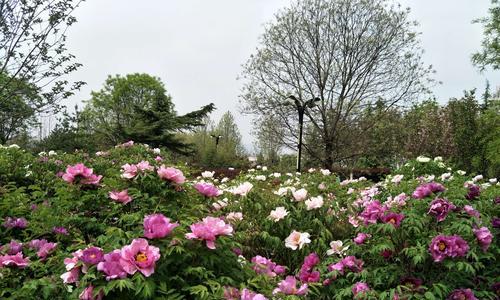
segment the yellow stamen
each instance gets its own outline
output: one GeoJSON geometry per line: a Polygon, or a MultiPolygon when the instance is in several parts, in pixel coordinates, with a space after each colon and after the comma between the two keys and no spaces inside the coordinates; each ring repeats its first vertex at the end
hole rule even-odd
{"type": "Polygon", "coordinates": [[[136,261],[139,262],[143,262],[147,261],[148,258],[147,255],[141,252],[140,253],[136,255],[136,261]]]}

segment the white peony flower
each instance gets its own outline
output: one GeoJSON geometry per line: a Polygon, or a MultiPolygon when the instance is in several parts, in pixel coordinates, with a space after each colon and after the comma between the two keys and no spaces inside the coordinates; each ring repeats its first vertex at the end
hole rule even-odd
{"type": "Polygon", "coordinates": [[[243,214],[240,212],[230,212],[226,217],[227,220],[235,222],[235,221],[239,221],[243,220],[243,214]]]}
{"type": "Polygon", "coordinates": [[[308,210],[317,209],[322,207],[324,203],[323,198],[321,195],[316,197],[311,197],[310,199],[305,201],[305,202],[307,209],[308,210]]]}
{"type": "Polygon", "coordinates": [[[330,245],[331,249],[327,250],[327,255],[339,254],[340,255],[344,253],[349,247],[350,246],[343,247],[343,242],[339,240],[335,241],[330,242],[330,245]]]}
{"type": "Polygon", "coordinates": [[[490,181],[489,182],[492,184],[496,184],[497,182],[497,178],[492,178],[488,180],[490,181]]]}
{"type": "Polygon", "coordinates": [[[429,162],[431,159],[428,157],[422,156],[418,156],[416,159],[418,162],[425,163],[429,162]]]}
{"type": "Polygon", "coordinates": [[[269,216],[267,217],[275,222],[278,222],[279,220],[284,219],[284,217],[288,215],[288,213],[284,207],[276,207],[276,209],[272,210],[269,216]]]}
{"type": "Polygon", "coordinates": [[[231,192],[236,195],[246,196],[251,189],[253,188],[253,184],[252,184],[249,182],[244,182],[244,183],[233,189],[231,192]]]}
{"type": "Polygon", "coordinates": [[[285,246],[293,250],[300,249],[302,249],[305,244],[308,244],[312,241],[309,239],[310,235],[308,232],[303,233],[293,230],[291,234],[285,239],[285,246]]]}
{"type": "Polygon", "coordinates": [[[157,148],[154,148],[153,151],[153,153],[158,154],[162,153],[161,152],[161,149],[157,148]]]}
{"type": "Polygon", "coordinates": [[[391,182],[396,184],[400,183],[404,176],[405,175],[398,175],[400,174],[396,175],[391,179],[391,182]]]}
{"type": "Polygon", "coordinates": [[[440,156],[438,156],[434,158],[434,161],[437,162],[442,162],[443,160],[444,159],[440,156]]]}
{"type": "Polygon", "coordinates": [[[213,177],[215,173],[215,171],[209,172],[211,171],[205,171],[201,173],[201,176],[204,178],[213,178],[213,177]]]}
{"type": "Polygon", "coordinates": [[[48,153],[49,156],[53,156],[57,155],[57,152],[52,150],[51,149],[48,153]]]}
{"type": "Polygon", "coordinates": [[[483,179],[483,174],[482,176],[481,174],[476,176],[471,180],[474,182],[475,182],[479,181],[483,179]]]}
{"type": "Polygon", "coordinates": [[[308,193],[306,189],[303,188],[292,192],[293,197],[295,200],[296,201],[302,201],[306,199],[308,193]]]}
{"type": "Polygon", "coordinates": [[[327,176],[331,174],[330,170],[326,169],[322,169],[319,171],[323,174],[321,175],[327,176]]]}
{"type": "Polygon", "coordinates": [[[462,176],[463,176],[467,173],[466,172],[462,170],[458,170],[457,173],[462,176]]]}
{"type": "Polygon", "coordinates": [[[267,179],[265,175],[257,175],[256,177],[255,175],[255,180],[260,181],[266,181],[266,179],[267,179]]]}

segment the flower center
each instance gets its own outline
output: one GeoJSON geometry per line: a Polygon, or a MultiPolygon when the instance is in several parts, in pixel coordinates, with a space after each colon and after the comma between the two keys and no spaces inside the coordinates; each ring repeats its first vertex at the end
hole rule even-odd
{"type": "Polygon", "coordinates": [[[394,224],[396,223],[396,220],[393,218],[392,217],[389,221],[389,223],[394,224]]]}
{"type": "Polygon", "coordinates": [[[438,245],[438,247],[440,251],[444,251],[446,248],[446,244],[444,242],[440,242],[438,245]]]}
{"type": "Polygon", "coordinates": [[[140,253],[136,255],[135,259],[136,261],[141,263],[147,261],[148,258],[146,254],[141,252],[140,253]]]}

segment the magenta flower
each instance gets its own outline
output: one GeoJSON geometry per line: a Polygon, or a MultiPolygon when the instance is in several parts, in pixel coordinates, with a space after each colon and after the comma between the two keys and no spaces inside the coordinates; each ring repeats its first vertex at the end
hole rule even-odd
{"type": "Polygon", "coordinates": [[[106,274],[106,280],[108,281],[119,278],[121,279],[126,277],[127,273],[122,267],[120,263],[121,259],[121,251],[117,249],[113,251],[104,255],[103,261],[99,262],[97,266],[97,270],[102,272],[106,274]]]}
{"type": "Polygon", "coordinates": [[[469,205],[465,205],[464,208],[465,212],[470,216],[477,218],[481,217],[480,216],[480,213],[471,206],[469,205]]]}
{"type": "Polygon", "coordinates": [[[487,227],[482,227],[478,229],[473,229],[473,231],[476,237],[479,244],[484,252],[486,252],[490,245],[492,241],[493,237],[491,233],[487,227]]]}
{"type": "Polygon", "coordinates": [[[392,212],[390,212],[386,214],[381,218],[384,223],[389,223],[393,225],[393,226],[397,228],[400,226],[401,222],[404,218],[404,216],[403,214],[399,214],[392,212]]]}
{"type": "Polygon", "coordinates": [[[22,252],[18,252],[17,254],[13,255],[6,255],[0,256],[0,268],[2,267],[6,267],[10,266],[11,267],[24,268],[29,265],[29,258],[24,258],[22,252]]]}
{"type": "Polygon", "coordinates": [[[240,293],[238,289],[234,287],[226,286],[224,288],[223,296],[225,300],[239,300],[240,298],[240,293]]]}
{"type": "Polygon", "coordinates": [[[439,183],[431,182],[432,183],[427,183],[423,184],[416,188],[416,189],[413,194],[412,193],[413,198],[420,199],[422,199],[431,195],[432,193],[441,192],[445,190],[445,187],[439,183]]]}
{"type": "Polygon", "coordinates": [[[493,217],[492,222],[492,224],[493,228],[500,228],[500,218],[497,217],[493,217]]]}
{"type": "Polygon", "coordinates": [[[375,224],[379,218],[380,217],[382,216],[386,209],[386,208],[382,206],[378,200],[376,200],[368,202],[360,216],[364,222],[365,225],[371,224],[375,224]]]}
{"type": "Polygon", "coordinates": [[[66,228],[64,227],[53,227],[52,230],[53,233],[57,235],[68,235],[68,232],[66,228]]]}
{"type": "Polygon", "coordinates": [[[220,191],[215,186],[210,183],[206,183],[202,182],[203,183],[196,183],[194,186],[197,191],[203,195],[207,197],[216,197],[223,193],[220,191]]]}
{"type": "Polygon", "coordinates": [[[318,256],[316,253],[312,253],[310,254],[304,258],[304,262],[302,266],[301,267],[299,274],[299,278],[302,282],[306,283],[311,282],[319,282],[320,278],[320,272],[318,271],[313,271],[313,269],[320,261],[318,256]]]}
{"type": "Polygon", "coordinates": [[[295,277],[293,276],[287,276],[286,279],[281,281],[276,289],[274,289],[273,294],[276,294],[281,293],[287,295],[306,295],[308,291],[308,285],[304,284],[297,288],[297,283],[298,283],[295,277]]]}
{"type": "Polygon", "coordinates": [[[215,249],[215,241],[217,236],[222,235],[232,235],[233,229],[231,225],[226,223],[222,220],[218,218],[210,217],[206,217],[200,222],[191,225],[190,228],[192,232],[186,234],[186,239],[197,239],[206,241],[206,246],[210,249],[215,249]]]}
{"type": "Polygon", "coordinates": [[[140,271],[144,276],[148,277],[154,273],[155,264],[160,258],[160,252],[159,248],[149,245],[147,240],[141,238],[137,239],[134,239],[130,245],[124,246],[121,250],[121,259],[120,263],[122,267],[127,273],[132,275],[136,273],[136,271],[140,271]]]}
{"type": "Polygon", "coordinates": [[[57,243],[50,242],[46,242],[42,244],[41,244],[39,248],[38,247],[37,255],[40,259],[44,260],[49,254],[53,252],[57,245],[57,243]]]}
{"type": "Polygon", "coordinates": [[[127,163],[127,164],[121,166],[122,172],[121,177],[127,179],[131,179],[135,177],[137,175],[138,169],[136,165],[132,165],[127,163]]]}
{"type": "Polygon", "coordinates": [[[92,246],[83,250],[80,258],[82,262],[88,265],[95,265],[102,261],[103,261],[103,259],[104,253],[102,249],[97,247],[92,246]]]}
{"type": "Polygon", "coordinates": [[[364,233],[358,233],[356,237],[352,240],[358,245],[360,245],[364,243],[366,239],[370,238],[371,236],[371,235],[364,233]]]}
{"type": "Polygon", "coordinates": [[[174,228],[180,225],[177,223],[170,223],[170,219],[166,217],[162,214],[155,214],[151,215],[146,215],[143,223],[144,229],[144,237],[151,239],[159,238],[163,238],[170,234],[174,228]]]}
{"type": "Polygon", "coordinates": [[[473,200],[479,197],[480,195],[480,187],[477,185],[473,185],[475,184],[468,186],[468,192],[465,198],[469,200],[473,200]]]}
{"type": "Polygon", "coordinates": [[[478,300],[471,289],[459,289],[452,291],[452,292],[447,298],[447,300],[478,300]]]}
{"type": "Polygon", "coordinates": [[[437,198],[431,202],[428,214],[432,215],[436,217],[438,222],[440,222],[444,220],[450,211],[455,209],[456,207],[454,204],[442,198],[437,198]]]}
{"type": "Polygon", "coordinates": [[[432,239],[429,250],[435,262],[440,262],[447,257],[463,257],[468,252],[469,248],[468,244],[464,239],[457,235],[449,236],[439,235],[432,239]]]}
{"type": "Polygon", "coordinates": [[[21,217],[22,218],[11,217],[7,217],[4,222],[3,225],[5,228],[16,228],[23,229],[27,227],[28,223],[28,222],[25,218],[21,217]]]}
{"type": "Polygon", "coordinates": [[[182,184],[185,182],[185,178],[182,172],[183,171],[177,170],[179,169],[169,167],[167,168],[163,165],[161,165],[159,169],[158,167],[157,173],[161,179],[167,180],[172,182],[176,184],[182,184]]]}
{"type": "Polygon", "coordinates": [[[93,174],[93,170],[91,168],[87,168],[83,163],[79,163],[73,166],[68,166],[65,173],[61,176],[63,180],[69,183],[73,183],[75,182],[86,185],[97,185],[100,181],[102,177],[101,175],[97,176],[98,175],[93,174]]]}
{"type": "Polygon", "coordinates": [[[261,256],[257,255],[250,260],[253,264],[252,269],[258,274],[264,274],[270,277],[275,277],[285,272],[285,268],[282,266],[278,265],[271,260],[261,256]]]}
{"type": "Polygon", "coordinates": [[[99,300],[103,299],[104,295],[104,294],[103,290],[100,290],[98,294],[94,297],[93,295],[94,291],[94,287],[91,285],[89,285],[89,286],[85,288],[79,296],[79,300],[99,300]]]}
{"type": "Polygon", "coordinates": [[[357,273],[361,272],[363,268],[363,264],[364,264],[363,260],[359,259],[358,259],[354,256],[348,256],[341,260],[341,261],[345,269],[346,266],[350,271],[357,273]]]}
{"type": "Polygon", "coordinates": [[[18,243],[17,241],[13,240],[12,239],[8,245],[8,249],[7,254],[11,255],[15,255],[20,252],[22,251],[22,247],[23,247],[22,243],[18,243]]]}
{"type": "Polygon", "coordinates": [[[124,190],[119,192],[117,191],[110,191],[109,194],[108,194],[111,199],[117,202],[119,202],[123,204],[126,204],[132,201],[133,200],[132,197],[128,194],[128,190],[126,189],[124,190]]]}
{"type": "Polygon", "coordinates": [[[352,288],[352,292],[355,298],[358,294],[363,293],[370,291],[369,285],[363,282],[358,282],[354,284],[352,288]]]}

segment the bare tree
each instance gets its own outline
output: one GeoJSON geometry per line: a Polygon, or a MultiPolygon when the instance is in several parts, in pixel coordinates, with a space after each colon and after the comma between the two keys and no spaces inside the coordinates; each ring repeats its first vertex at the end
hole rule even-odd
{"type": "Polygon", "coordinates": [[[81,64],[72,62],[74,55],[67,53],[66,44],[66,31],[76,20],[72,15],[75,8],[83,1],[79,0],[0,0],[0,73],[11,78],[0,83],[0,93],[3,101],[12,96],[22,94],[24,90],[15,88],[19,85],[11,84],[15,81],[25,82],[36,89],[38,96],[29,98],[27,104],[36,112],[45,111],[56,107],[60,100],[68,97],[84,83],[82,82],[68,82],[63,76],[76,70],[81,64]]]}
{"type": "Polygon", "coordinates": [[[261,45],[244,66],[243,77],[245,84],[242,95],[244,112],[255,115],[258,120],[270,115],[279,120],[287,133],[283,137],[284,144],[294,150],[297,140],[297,113],[294,107],[284,105],[286,96],[293,95],[302,101],[315,97],[320,97],[319,105],[306,110],[307,132],[314,132],[316,136],[305,139],[315,143],[304,145],[309,155],[322,161],[325,167],[330,167],[335,163],[363,154],[358,145],[369,126],[353,131],[352,126],[358,125],[364,108],[380,100],[387,109],[413,100],[419,95],[427,91],[427,85],[433,81],[429,77],[432,67],[425,67],[422,62],[418,36],[414,29],[416,23],[408,20],[409,10],[396,6],[385,0],[302,0],[279,12],[274,22],[268,25],[261,39],[261,45]]]}

